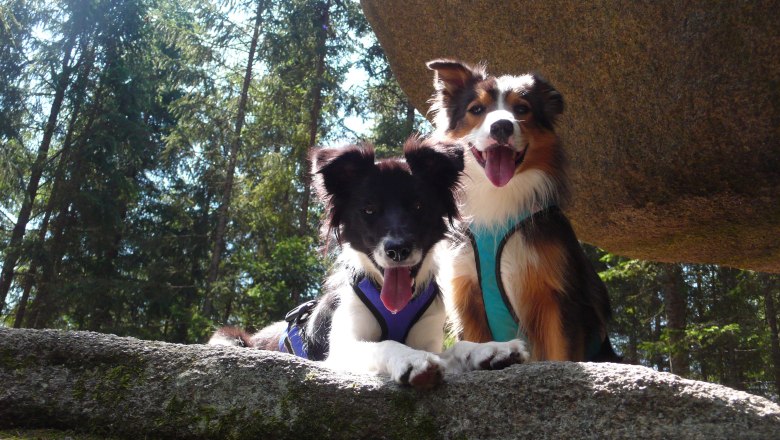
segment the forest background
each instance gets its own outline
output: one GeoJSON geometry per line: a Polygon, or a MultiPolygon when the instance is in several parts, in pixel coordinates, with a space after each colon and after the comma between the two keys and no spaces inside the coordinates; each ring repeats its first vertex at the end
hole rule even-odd
{"type": "MultiPolygon", "coordinates": [[[[357,3],[349,0],[62,0],[0,0],[0,326],[89,330],[179,343],[202,343],[218,325],[231,324],[255,329],[283,317],[290,308],[318,294],[320,283],[333,257],[318,245],[318,223],[322,208],[312,201],[306,154],[311,147],[370,141],[382,155],[395,155],[410,132],[431,130],[400,89],[357,3]]],[[[686,377],[720,383],[777,400],[780,387],[780,349],[777,326],[780,276],[709,265],[656,263],[622,258],[583,244],[609,289],[615,316],[611,331],[616,347],[628,361],[686,377]]]]}

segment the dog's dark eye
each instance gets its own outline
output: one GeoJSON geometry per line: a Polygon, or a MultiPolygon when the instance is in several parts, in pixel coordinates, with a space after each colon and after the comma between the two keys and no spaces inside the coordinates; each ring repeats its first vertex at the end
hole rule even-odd
{"type": "Polygon", "coordinates": [[[414,210],[420,210],[422,207],[422,203],[419,201],[415,201],[413,205],[414,210]]]}
{"type": "Polygon", "coordinates": [[[485,107],[481,105],[474,105],[468,109],[468,112],[474,115],[479,115],[483,113],[485,109],[485,107]]]}
{"type": "Polygon", "coordinates": [[[363,212],[367,215],[371,215],[374,214],[376,209],[374,205],[370,204],[368,205],[367,205],[363,208],[363,212]]]}
{"type": "Polygon", "coordinates": [[[527,114],[530,110],[530,109],[527,105],[523,104],[517,104],[519,105],[515,105],[513,109],[516,114],[521,115],[527,114]]]}

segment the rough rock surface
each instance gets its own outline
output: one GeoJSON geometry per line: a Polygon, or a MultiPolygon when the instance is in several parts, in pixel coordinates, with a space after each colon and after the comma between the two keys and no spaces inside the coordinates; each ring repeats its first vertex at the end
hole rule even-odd
{"type": "Polygon", "coordinates": [[[715,263],[761,271],[780,272],[780,25],[780,9],[774,1],[735,2],[731,1],[701,2],[674,0],[659,2],[580,2],[564,0],[535,1],[361,0],[362,6],[404,91],[424,115],[432,89],[432,76],[423,63],[434,58],[451,57],[473,62],[486,61],[492,74],[539,72],[561,91],[568,106],[558,127],[570,156],[574,199],[568,211],[581,239],[622,255],[659,261],[715,263]]]}
{"type": "Polygon", "coordinates": [[[539,363],[516,366],[497,372],[476,372],[449,377],[446,383],[433,391],[420,392],[396,386],[379,377],[337,374],[315,363],[276,353],[226,347],[168,344],[87,332],[0,329],[0,430],[17,427],[73,429],[128,438],[299,438],[381,438],[414,439],[439,438],[680,438],[692,439],[773,438],[780,430],[780,407],[769,400],[716,385],[683,379],[641,367],[612,364],[565,363],[539,363]]]}

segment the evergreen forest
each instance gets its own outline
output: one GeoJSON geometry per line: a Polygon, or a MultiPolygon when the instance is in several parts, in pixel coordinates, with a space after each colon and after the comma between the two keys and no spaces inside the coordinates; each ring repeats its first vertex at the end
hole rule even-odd
{"type": "MultiPolygon", "coordinates": [[[[311,147],[369,141],[384,155],[396,155],[408,134],[431,130],[402,93],[357,2],[350,0],[60,0],[0,0],[0,326],[84,330],[180,343],[203,343],[218,326],[229,324],[256,329],[281,318],[296,305],[315,296],[337,249],[323,249],[318,237],[321,209],[311,194],[307,154],[311,147]]],[[[720,383],[777,400],[780,387],[780,348],[777,325],[780,276],[703,264],[632,261],[583,244],[609,289],[614,313],[612,339],[627,361],[690,378],[720,383]]]]}

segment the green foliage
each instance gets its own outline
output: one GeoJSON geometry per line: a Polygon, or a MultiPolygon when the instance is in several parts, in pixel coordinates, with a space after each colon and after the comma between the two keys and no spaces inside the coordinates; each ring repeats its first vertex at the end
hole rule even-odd
{"type": "Polygon", "coordinates": [[[25,174],[33,162],[32,153],[25,148],[24,130],[25,120],[29,115],[29,104],[24,98],[29,92],[25,69],[26,60],[33,40],[32,31],[40,19],[33,2],[2,0],[0,4],[0,247],[4,248],[13,225],[13,218],[9,211],[18,209],[21,204],[21,200],[25,186],[25,174]]]}
{"type": "Polygon", "coordinates": [[[235,135],[237,105],[257,3],[202,0],[182,2],[100,0],[91,2],[70,1],[52,4],[30,0],[0,3],[0,70],[1,151],[0,156],[0,243],[6,243],[25,192],[32,155],[43,130],[50,97],[59,77],[68,81],[49,155],[17,265],[8,306],[0,315],[6,325],[84,329],[180,342],[203,341],[216,326],[228,323],[257,326],[279,319],[297,303],[317,295],[328,261],[318,248],[317,225],[321,208],[313,203],[301,214],[309,192],[304,178],[308,172],[307,154],[313,132],[315,145],[344,135],[343,116],[360,91],[341,88],[369,29],[357,3],[304,0],[262,3],[260,44],[249,91],[247,113],[218,280],[208,287],[206,281],[218,211],[227,171],[228,150],[235,135]],[[206,316],[203,309],[208,289],[217,313],[206,316]],[[317,100],[321,111],[310,111],[317,100]],[[74,46],[63,59],[67,44],[74,46]]]}
{"type": "Polygon", "coordinates": [[[401,89],[392,72],[383,50],[374,37],[370,36],[367,40],[359,64],[368,76],[364,84],[360,86],[360,100],[350,103],[347,109],[354,114],[364,117],[373,117],[374,122],[369,139],[376,147],[377,157],[389,157],[401,154],[401,147],[409,136],[414,132],[422,133],[430,131],[430,127],[426,120],[415,110],[405,93],[401,89]]]}
{"type": "Polygon", "coordinates": [[[23,126],[23,119],[27,110],[27,104],[24,99],[25,89],[24,69],[32,36],[33,27],[37,25],[40,17],[35,11],[39,6],[30,1],[17,1],[3,0],[0,4],[0,73],[0,138],[0,145],[4,146],[13,139],[18,142],[23,126]]]}
{"type": "Polygon", "coordinates": [[[645,365],[663,371],[669,371],[672,356],[680,356],[687,361],[688,369],[675,372],[691,378],[721,383],[760,394],[777,397],[775,381],[778,366],[771,360],[771,331],[766,321],[765,295],[779,296],[778,277],[710,265],[678,264],[673,265],[625,259],[591,248],[587,248],[589,254],[601,268],[600,276],[608,287],[614,312],[612,335],[616,346],[628,361],[645,365]],[[668,326],[669,304],[665,302],[666,293],[663,286],[663,274],[672,266],[678,267],[683,275],[681,289],[687,299],[684,305],[686,318],[683,333],[677,336],[668,326]]]}

